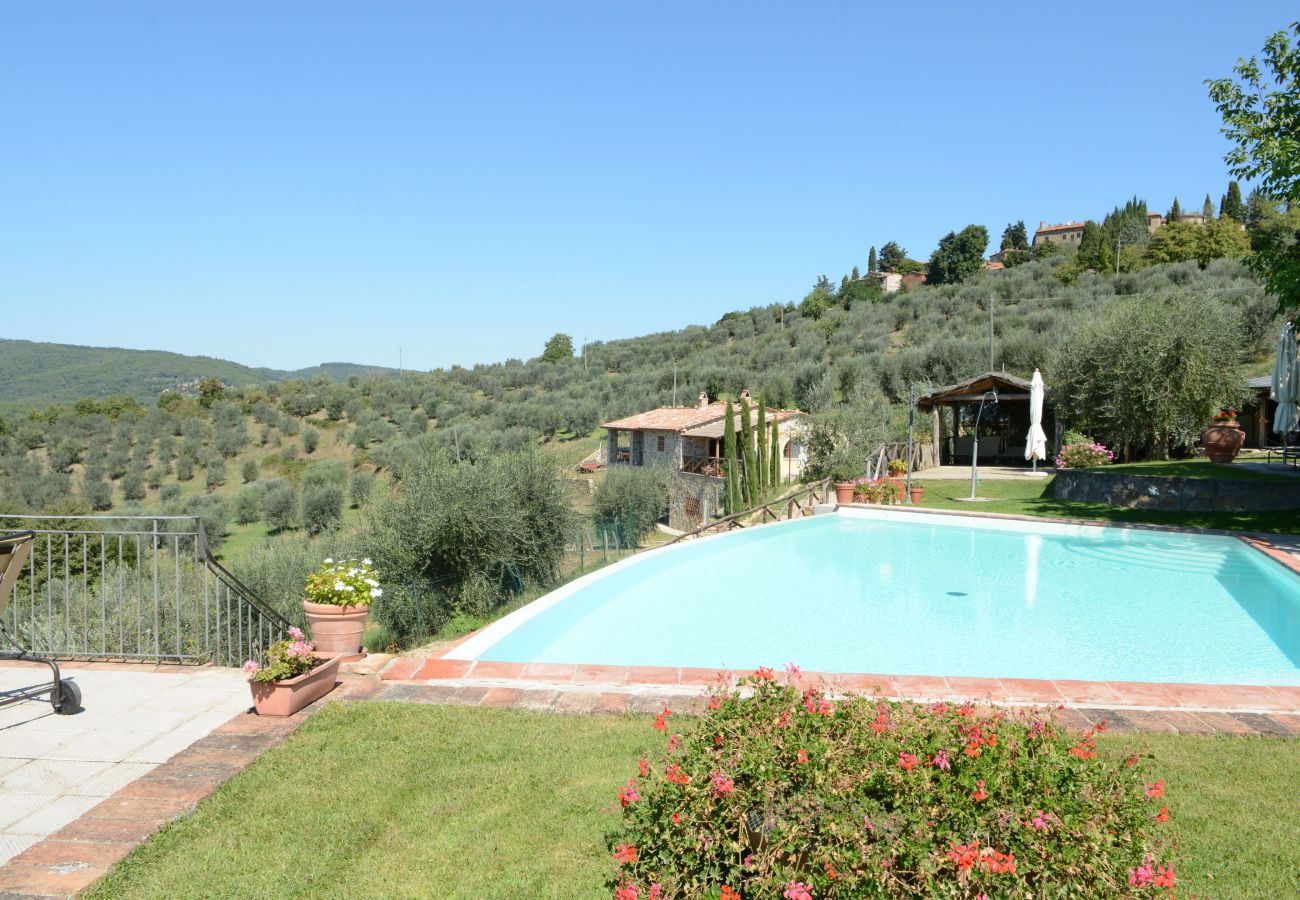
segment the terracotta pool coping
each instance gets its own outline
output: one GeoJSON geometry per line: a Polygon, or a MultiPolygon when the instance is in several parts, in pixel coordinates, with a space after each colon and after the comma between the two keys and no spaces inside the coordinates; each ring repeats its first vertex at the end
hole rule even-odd
{"type": "MultiPolygon", "coordinates": [[[[919,700],[978,700],[1007,705],[1062,705],[1069,708],[1096,707],[1137,710],[1187,710],[1300,714],[1300,686],[1197,684],[1033,679],[804,672],[800,682],[809,686],[824,684],[834,691],[877,692],[887,698],[919,700]]],[[[710,685],[729,682],[749,672],[680,667],[618,666],[397,657],[380,673],[383,681],[436,681],[518,683],[525,687],[543,683],[559,689],[597,687],[625,689],[646,688],[682,688],[699,691],[710,685]]]]}

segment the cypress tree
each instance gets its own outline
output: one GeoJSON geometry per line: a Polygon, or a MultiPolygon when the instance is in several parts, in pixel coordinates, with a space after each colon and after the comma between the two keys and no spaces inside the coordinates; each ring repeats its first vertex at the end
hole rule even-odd
{"type": "Polygon", "coordinates": [[[878,259],[876,247],[873,244],[870,249],[867,273],[875,273],[878,269],[878,259]]]}
{"type": "Polygon", "coordinates": [[[1214,208],[1212,200],[1209,194],[1207,192],[1202,211],[1203,219],[1207,222],[1214,217],[1214,208]]]}
{"type": "Polygon", "coordinates": [[[733,413],[730,400],[726,402],[726,419],[724,425],[724,508],[727,515],[740,511],[737,500],[738,490],[736,463],[736,438],[733,413]]]}
{"type": "Polygon", "coordinates": [[[1240,187],[1237,181],[1231,180],[1220,206],[1220,216],[1231,218],[1239,222],[1245,222],[1245,208],[1242,198],[1240,187]]]}
{"type": "Polygon", "coordinates": [[[769,487],[768,444],[764,396],[760,394],[758,400],[756,432],[756,446],[758,482],[760,495],[769,487]]]}
{"type": "Polygon", "coordinates": [[[851,276],[850,280],[855,282],[860,280],[861,277],[858,266],[855,265],[852,270],[851,276]]]}
{"type": "Polygon", "coordinates": [[[744,492],[744,501],[749,506],[756,504],[760,495],[757,469],[749,403],[748,399],[742,396],[740,400],[741,416],[740,450],[743,460],[743,471],[741,481],[744,492]]]}
{"type": "Polygon", "coordinates": [[[778,433],[778,420],[774,419],[770,427],[770,447],[769,451],[770,479],[771,485],[775,486],[781,484],[781,468],[780,445],[778,433]]]}
{"type": "Polygon", "coordinates": [[[1182,220],[1182,209],[1176,196],[1166,218],[1168,222],[1177,222],[1182,220]]]}

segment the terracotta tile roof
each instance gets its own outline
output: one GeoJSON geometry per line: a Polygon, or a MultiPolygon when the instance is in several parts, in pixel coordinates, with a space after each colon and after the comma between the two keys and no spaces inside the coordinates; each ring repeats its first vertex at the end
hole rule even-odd
{"type": "Polygon", "coordinates": [[[1052,233],[1060,231],[1066,231],[1081,230],[1085,227],[1083,222],[1077,223],[1065,223],[1041,227],[1037,230],[1036,234],[1052,233]]]}
{"type": "MultiPolygon", "coordinates": [[[[605,423],[602,427],[607,429],[628,430],[659,430],[690,433],[694,436],[709,436],[718,437],[722,435],[727,405],[723,402],[713,402],[702,408],[664,407],[605,423]],[[704,434],[702,428],[710,433],[704,434]]],[[[782,410],[767,408],[766,417],[768,421],[785,421],[795,416],[804,415],[800,410],[782,410]]],[[[738,406],[733,404],[733,417],[739,429],[740,414],[738,406]]],[[[751,424],[756,420],[757,407],[751,407],[751,424]]]]}
{"type": "Polygon", "coordinates": [[[604,423],[603,427],[608,429],[629,430],[662,430],[679,432],[724,417],[726,412],[726,404],[721,402],[713,402],[702,408],[694,407],[663,407],[613,421],[604,423]]]}
{"type": "MultiPolygon", "coordinates": [[[[723,437],[725,432],[725,414],[716,420],[692,427],[684,431],[685,436],[716,439],[723,437]]],[[[769,425],[773,422],[786,423],[793,418],[806,415],[800,410],[782,410],[767,408],[765,419],[769,425]]],[[[740,415],[737,410],[734,414],[734,425],[737,433],[740,433],[740,415]]],[[[751,410],[751,424],[756,424],[756,410],[751,410]]]]}

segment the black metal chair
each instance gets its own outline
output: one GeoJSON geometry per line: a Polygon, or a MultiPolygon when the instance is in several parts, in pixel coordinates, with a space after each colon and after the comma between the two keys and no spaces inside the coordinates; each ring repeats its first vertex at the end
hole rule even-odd
{"type": "Polygon", "coordinates": [[[48,665],[52,672],[52,682],[0,693],[0,707],[47,695],[56,713],[67,715],[78,712],[81,707],[81,689],[73,682],[62,679],[58,664],[50,659],[31,654],[5,627],[4,618],[8,603],[34,543],[34,533],[30,531],[0,535],[0,635],[14,650],[0,648],[0,660],[26,661],[48,665]]]}

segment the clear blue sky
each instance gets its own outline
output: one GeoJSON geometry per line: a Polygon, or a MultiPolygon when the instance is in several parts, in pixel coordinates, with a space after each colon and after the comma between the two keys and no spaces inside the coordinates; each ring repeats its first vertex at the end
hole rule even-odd
{"type": "Polygon", "coordinates": [[[1188,209],[1226,189],[1225,142],[1203,85],[1298,15],[1293,2],[1141,2],[1004,6],[968,3],[597,3],[269,2],[51,2],[12,0],[0,6],[0,292],[0,337],[175,350],[288,369],[334,359],[379,364],[424,368],[534,356],[554,331],[601,340],[714,321],[730,309],[803,297],[819,273],[836,279],[890,238],[923,259],[946,231],[981,222],[996,241],[1007,221],[1096,217],[1135,193],[1162,211],[1176,194],[1188,209]]]}

